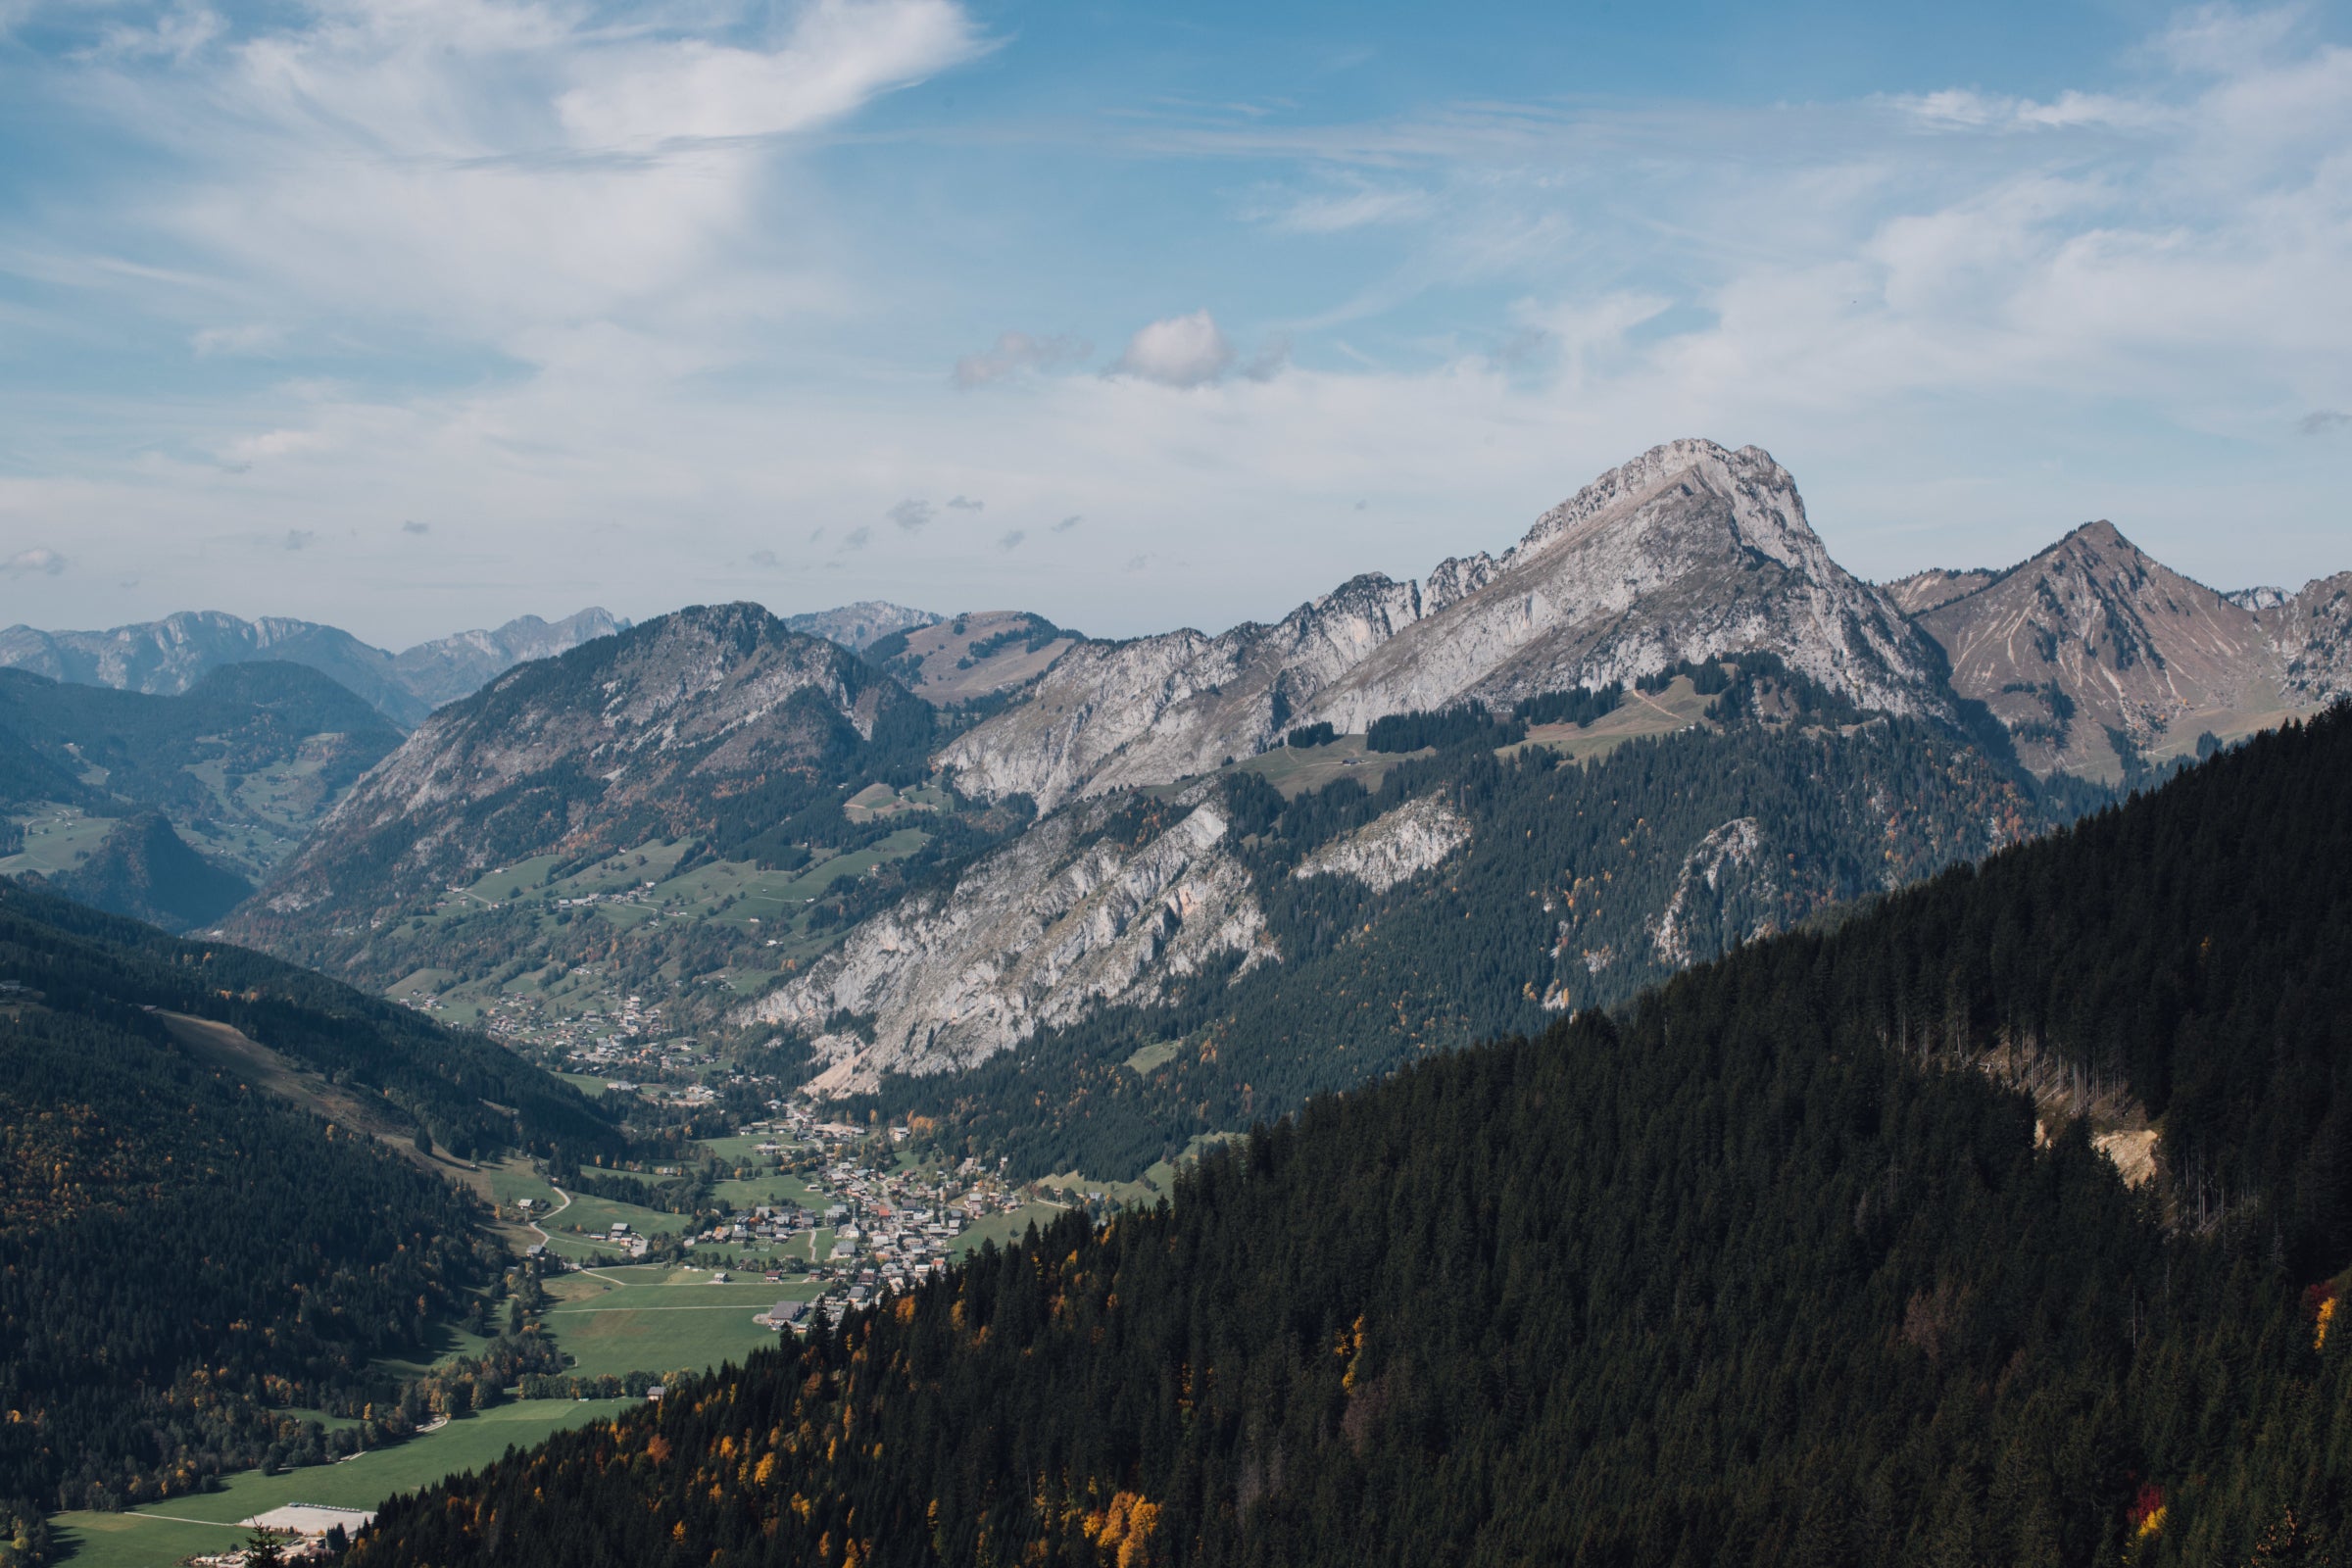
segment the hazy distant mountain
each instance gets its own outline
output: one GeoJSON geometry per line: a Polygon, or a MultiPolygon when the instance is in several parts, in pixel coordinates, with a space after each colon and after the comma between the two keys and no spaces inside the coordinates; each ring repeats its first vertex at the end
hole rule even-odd
{"type": "Polygon", "coordinates": [[[215,667],[264,660],[306,665],[331,677],[407,729],[440,706],[524,660],[549,656],[629,624],[594,608],[553,624],[528,615],[492,631],[469,632],[418,645],[398,655],[370,646],[337,628],[280,616],[248,621],[220,612],[182,612],[159,620],[95,631],[44,631],[21,624],[0,630],[0,665],[23,668],[63,681],[163,695],[185,693],[215,667]]]}
{"type": "Polygon", "coordinates": [[[493,630],[466,631],[413,647],[391,657],[392,677],[430,710],[465,697],[518,663],[554,657],[594,639],[625,630],[631,622],[593,607],[552,623],[533,615],[520,616],[493,630]]]}
{"type": "MultiPolygon", "coordinates": [[[[19,821],[46,818],[29,858],[20,852],[0,861],[3,870],[71,871],[101,848],[95,820],[161,811],[188,832],[207,856],[246,878],[258,879],[272,867],[356,780],[400,744],[401,732],[372,706],[315,668],[264,660],[216,667],[184,694],[166,696],[58,681],[21,669],[0,669],[0,808],[19,821]]],[[[110,907],[137,913],[126,904],[99,900],[110,907]]]]}
{"type": "Polygon", "coordinates": [[[1389,712],[1446,708],[1475,698],[1498,705],[1541,692],[1628,680],[1677,662],[1740,650],[1768,650],[1842,698],[1896,713],[1947,713],[1936,659],[1892,601],[1833,563],[1808,525],[1792,480],[1765,452],[1687,439],[1666,444],[1606,474],[1544,516],[1504,556],[1446,560],[1422,583],[1361,575],[1272,625],[1245,624],[1213,638],[1193,630],[1073,649],[1052,665],[1029,699],[955,741],[942,755],[964,788],[994,799],[1022,792],[1046,808],[1073,794],[1169,782],[1261,751],[1294,724],[1327,719],[1348,733],[1389,712]]]}
{"type": "Polygon", "coordinates": [[[891,634],[932,625],[944,618],[936,614],[881,601],[864,601],[829,610],[782,617],[785,627],[807,636],[820,637],[860,653],[891,634]]]}

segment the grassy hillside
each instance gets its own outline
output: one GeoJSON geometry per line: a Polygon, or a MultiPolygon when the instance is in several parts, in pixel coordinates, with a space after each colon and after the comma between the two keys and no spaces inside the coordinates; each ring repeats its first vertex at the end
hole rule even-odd
{"type": "Polygon", "coordinates": [[[844,1327],[388,1508],[357,1564],[736,1563],[2223,1563],[2335,1560],[2352,1523],[2352,1336],[2331,1331],[2352,1249],[2352,710],[2223,755],[2161,791],[1888,900],[1831,930],[1775,937],[1677,978],[1617,1019],[1591,1009],[1534,1039],[1442,1054],[1205,1157],[1172,1204],[1092,1229],[1076,1215],[844,1327]],[[2135,1189],[2094,1146],[2091,1105],[2126,1106],[2156,1134],[2154,1175],[2135,1189]]]}
{"type": "Polygon", "coordinates": [[[156,1010],[225,1024],[302,1072],[368,1099],[376,1113],[426,1131],[435,1146],[468,1156],[512,1146],[577,1156],[621,1145],[612,1123],[584,1096],[479,1036],[443,1028],[404,1007],[265,956],[218,943],[188,941],[16,884],[0,883],[0,978],[40,992],[54,1011],[78,1015],[156,1010]]]}

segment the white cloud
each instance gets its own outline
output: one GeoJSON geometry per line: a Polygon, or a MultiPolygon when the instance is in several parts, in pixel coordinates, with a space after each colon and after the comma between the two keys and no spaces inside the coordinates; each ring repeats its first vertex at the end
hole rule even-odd
{"type": "Polygon", "coordinates": [[[1052,526],[1052,531],[1058,534],[1068,532],[1080,525],[1083,520],[1082,514],[1071,514],[1063,517],[1052,526]]]}
{"type": "Polygon", "coordinates": [[[997,543],[1000,550],[1007,553],[1017,549],[1024,541],[1026,537],[1025,530],[1015,528],[1006,532],[1000,537],[997,543]]]}
{"type": "Polygon", "coordinates": [[[1433,211],[1433,201],[1424,191],[1358,184],[1347,189],[1300,198],[1273,210],[1267,217],[1273,227],[1290,232],[1318,235],[1339,233],[1380,224],[1393,224],[1426,218],[1433,211]]]}
{"type": "Polygon", "coordinates": [[[1930,128],[1963,130],[2019,130],[2101,127],[2128,129],[2159,125],[2174,117],[2166,107],[2144,100],[2069,91],[2046,103],[1957,88],[1915,95],[1896,95],[1882,99],[1888,107],[1930,128]]]}
{"type": "Polygon", "coordinates": [[[1118,372],[1174,387],[1191,388],[1214,381],[1231,367],[1236,353],[1206,308],[1152,322],[1135,333],[1115,368],[1118,372]]]}
{"type": "Polygon", "coordinates": [[[403,533],[415,536],[422,536],[430,531],[430,524],[415,519],[403,520],[400,526],[403,533]]]}
{"type": "Polygon", "coordinates": [[[935,509],[927,501],[909,498],[898,502],[887,510],[886,516],[904,531],[910,533],[918,532],[933,519],[935,509]]]}
{"type": "Polygon", "coordinates": [[[32,547],[16,553],[0,564],[0,571],[12,578],[39,575],[58,576],[64,572],[68,564],[66,558],[46,547],[32,547]]]}
{"type": "Polygon", "coordinates": [[[491,342],[536,364],[568,332],[627,311],[659,317],[662,338],[702,337],[701,360],[735,352],[710,316],[768,316],[838,301],[839,282],[791,253],[758,255],[759,283],[726,275],[752,267],[756,211],[779,174],[774,139],[808,134],[849,117],[876,97],[970,60],[991,46],[955,0],[808,0],[766,38],[723,44],[640,21],[620,24],[581,0],[338,0],[288,25],[228,40],[208,33],[190,43],[184,68],[161,74],[120,49],[93,63],[84,90],[107,118],[165,148],[188,172],[140,201],[168,234],[232,271],[278,318],[197,333],[199,353],[262,353],[294,316],[330,314],[344,335],[379,322],[423,322],[432,333],[491,342]]]}
{"type": "Polygon", "coordinates": [[[917,81],[975,56],[983,45],[967,13],[950,0],[815,0],[801,11],[781,44],[766,50],[719,46],[701,39],[636,43],[588,53],[579,68],[581,82],[557,98],[557,113],[576,145],[591,147],[653,147],[682,139],[725,139],[795,132],[848,115],[879,92],[917,81]]]}
{"type": "Polygon", "coordinates": [[[985,502],[958,494],[948,501],[945,505],[952,510],[978,512],[985,509],[985,502]]]}
{"type": "Polygon", "coordinates": [[[958,358],[950,377],[958,389],[969,390],[1013,377],[1024,370],[1052,368],[1059,365],[1084,361],[1092,352],[1092,345],[1080,337],[1052,335],[1040,336],[1010,330],[1001,333],[995,345],[987,352],[958,358]]]}

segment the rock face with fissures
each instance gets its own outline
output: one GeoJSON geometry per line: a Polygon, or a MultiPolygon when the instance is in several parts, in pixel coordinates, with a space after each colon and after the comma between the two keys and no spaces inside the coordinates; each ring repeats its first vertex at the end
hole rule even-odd
{"type": "Polygon", "coordinates": [[[1809,525],[1792,479],[1767,453],[1685,439],[1660,446],[1604,475],[1542,517],[1510,551],[1446,560],[1419,583],[1361,575],[1270,625],[1246,624],[1214,637],[1192,631],[1073,649],[1043,675],[1030,700],[962,735],[941,754],[965,790],[992,798],[1026,793],[1044,809],[1071,797],[1174,781],[1263,750],[1292,726],[1328,719],[1345,734],[1390,712],[1446,708],[1475,698],[1499,706],[1540,692],[1635,678],[1681,660],[1750,649],[1776,652],[1791,666],[1862,706],[1899,713],[1946,713],[1937,656],[1891,601],[1834,563],[1809,525]]]}
{"type": "Polygon", "coordinates": [[[1104,1005],[1154,1003],[1171,983],[1238,954],[1237,974],[1276,958],[1249,872],[1230,852],[1231,827],[1210,785],[1203,784],[1143,808],[1134,802],[1086,801],[1051,815],[972,868],[950,890],[919,892],[863,923],[802,975],[738,1011],[735,1022],[778,1026],[807,1038],[824,1069],[809,1088],[820,1095],[871,1091],[884,1073],[927,1074],[970,1067],[1048,1027],[1072,1024],[1104,1005]]]}

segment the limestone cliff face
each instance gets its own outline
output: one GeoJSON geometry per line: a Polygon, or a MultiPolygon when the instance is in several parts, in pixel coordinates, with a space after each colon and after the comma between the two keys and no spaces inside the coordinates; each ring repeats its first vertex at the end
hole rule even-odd
{"type": "Polygon", "coordinates": [[[1475,697],[1498,708],[1539,692],[1635,678],[1680,660],[1738,650],[1763,650],[1862,706],[1905,714],[1943,711],[1936,655],[1890,602],[1834,563],[1809,525],[1792,480],[1768,455],[1751,447],[1734,453],[1704,440],[1664,445],[1603,476],[1539,520],[1518,546],[1479,573],[1479,586],[1430,612],[1317,696],[1309,715],[1352,733],[1387,712],[1443,708],[1475,697]]]}
{"type": "Polygon", "coordinates": [[[2280,687],[2290,702],[2307,705],[2329,702],[2352,693],[2352,570],[2312,581],[2290,597],[2274,590],[2257,590],[2256,616],[2278,658],[2280,687]]]}
{"type": "Polygon", "coordinates": [[[1808,525],[1792,480],[1766,453],[1690,439],[1663,445],[1603,476],[1546,514],[1500,559],[1480,554],[1442,563],[1422,584],[1361,576],[1270,625],[1246,624],[1214,638],[1193,631],[1073,650],[1045,674],[1031,701],[965,733],[940,755],[965,790],[992,798],[1026,792],[1045,809],[1069,797],[1172,781],[1264,750],[1290,725],[1326,719],[1350,732],[1391,711],[1441,708],[1475,697],[1501,704],[1536,692],[1635,677],[1677,660],[1740,649],[1767,649],[1855,702],[1899,712],[1938,712],[1943,703],[1935,654],[1888,600],[1834,564],[1808,525]]]}
{"type": "Polygon", "coordinates": [[[938,759],[955,769],[960,789],[990,799],[1027,793],[1045,810],[1072,796],[1174,781],[1261,750],[1299,714],[1314,694],[1423,613],[1419,587],[1372,574],[1355,579],[1269,626],[1248,622],[1214,638],[1190,629],[1122,643],[1090,643],[1066,653],[1045,674],[1028,701],[957,738],[938,759]]]}
{"type": "Polygon", "coordinates": [[[1056,813],[975,866],[949,892],[918,894],[861,925],[807,973],[738,1010],[736,1023],[777,1025],[809,1039],[824,1070],[810,1087],[818,1095],[870,1091],[884,1072],[926,1074],[970,1067],[1048,1027],[1071,1024],[1102,1006],[1156,1002],[1169,983],[1238,955],[1243,970],[1275,958],[1250,876],[1226,849],[1230,826],[1204,787],[1177,800],[1168,825],[1134,844],[1122,838],[1110,805],[1088,801],[1056,813]]]}
{"type": "Polygon", "coordinates": [[[1335,874],[1351,878],[1380,894],[1442,862],[1470,840],[1470,825],[1438,798],[1428,796],[1393,809],[1353,833],[1347,834],[1307,856],[1291,873],[1297,880],[1335,874]]]}

